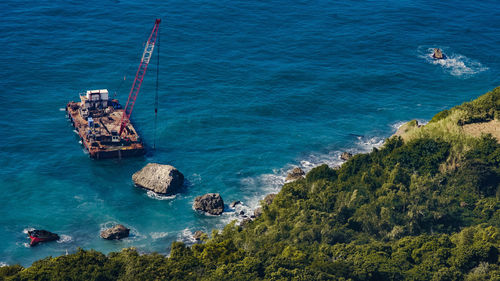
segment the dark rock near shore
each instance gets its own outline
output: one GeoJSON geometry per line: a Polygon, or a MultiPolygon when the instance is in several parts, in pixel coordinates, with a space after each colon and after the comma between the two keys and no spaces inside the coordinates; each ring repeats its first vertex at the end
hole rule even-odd
{"type": "Polygon", "coordinates": [[[115,226],[114,227],[103,230],[100,234],[101,238],[109,240],[120,239],[125,238],[129,236],[130,229],[127,228],[123,225],[119,224],[115,226]]]}
{"type": "Polygon", "coordinates": [[[224,203],[220,194],[216,193],[209,193],[202,196],[200,196],[196,197],[194,202],[193,207],[196,210],[205,212],[212,215],[219,215],[223,213],[224,209],[224,203]]]}
{"type": "Polygon", "coordinates": [[[351,159],[353,155],[351,153],[347,152],[343,152],[340,157],[342,160],[346,161],[350,159],[350,157],[351,159]]]}
{"type": "Polygon", "coordinates": [[[170,165],[164,165],[153,163],[149,163],[143,168],[139,171],[133,174],[132,179],[136,186],[150,190],[156,193],[169,195],[177,193],[182,187],[184,182],[184,178],[183,174],[179,172],[176,168],[170,165]]]}
{"type": "Polygon", "coordinates": [[[432,56],[435,59],[445,59],[446,57],[439,48],[435,48],[432,56]]]}
{"type": "Polygon", "coordinates": [[[241,205],[242,204],[241,201],[234,201],[228,206],[231,208],[235,208],[236,205],[241,205]]]}
{"type": "Polygon", "coordinates": [[[305,172],[300,168],[299,167],[295,167],[287,176],[285,180],[288,181],[294,181],[302,178],[305,176],[305,172]]]}
{"type": "Polygon", "coordinates": [[[277,194],[271,193],[272,194],[268,194],[264,199],[264,203],[267,205],[270,205],[273,201],[277,194]]]}

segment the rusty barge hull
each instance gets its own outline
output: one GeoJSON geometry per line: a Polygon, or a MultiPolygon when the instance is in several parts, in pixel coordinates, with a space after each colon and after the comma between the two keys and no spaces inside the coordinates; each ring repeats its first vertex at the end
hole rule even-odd
{"type": "Polygon", "coordinates": [[[98,159],[121,158],[143,156],[145,153],[145,148],[137,132],[131,123],[128,124],[121,136],[117,136],[120,126],[120,121],[124,112],[117,100],[109,101],[109,106],[97,109],[86,107],[84,98],[81,102],[69,102],[66,107],[66,111],[70,122],[79,136],[83,146],[91,158],[98,159]],[[82,115],[82,108],[85,114],[82,115]]]}

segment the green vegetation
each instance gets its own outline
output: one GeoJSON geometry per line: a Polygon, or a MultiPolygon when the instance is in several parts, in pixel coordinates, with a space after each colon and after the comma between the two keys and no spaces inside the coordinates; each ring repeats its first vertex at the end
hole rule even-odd
{"type": "Polygon", "coordinates": [[[356,155],[337,170],[324,165],[312,169],[305,178],[285,185],[270,205],[263,205],[263,215],[243,227],[230,223],[221,232],[215,231],[206,243],[188,247],[179,242],[173,243],[170,257],[153,254],[140,255],[132,248],[106,256],[98,252],[81,250],[74,254],[37,261],[30,267],[11,266],[0,268],[0,278],[10,280],[204,280],[500,280],[500,143],[488,134],[476,139],[462,133],[461,125],[497,118],[500,106],[500,87],[476,100],[436,115],[428,125],[421,127],[410,124],[402,135],[390,138],[381,149],[374,149],[371,153],[356,155]]]}

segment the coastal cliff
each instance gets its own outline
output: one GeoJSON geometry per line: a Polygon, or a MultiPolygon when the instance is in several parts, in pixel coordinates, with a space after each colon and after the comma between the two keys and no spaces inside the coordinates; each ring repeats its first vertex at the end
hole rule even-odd
{"type": "Polygon", "coordinates": [[[189,247],[180,242],[173,243],[169,258],[155,253],[140,255],[134,248],[107,255],[91,250],[82,250],[70,255],[40,260],[27,269],[17,265],[0,267],[0,278],[7,280],[57,279],[80,280],[223,280],[424,280],[496,280],[500,275],[499,257],[500,247],[500,146],[497,133],[500,116],[500,87],[474,100],[438,113],[424,126],[410,122],[379,149],[374,149],[371,153],[355,155],[336,170],[324,165],[314,168],[305,177],[285,184],[269,205],[262,206],[262,216],[239,227],[234,221],[220,231],[214,231],[207,242],[189,247]]]}

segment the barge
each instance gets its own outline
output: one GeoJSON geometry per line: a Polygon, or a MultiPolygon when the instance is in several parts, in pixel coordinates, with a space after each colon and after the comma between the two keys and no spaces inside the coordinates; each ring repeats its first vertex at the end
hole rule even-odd
{"type": "MultiPolygon", "coordinates": [[[[157,40],[159,36],[159,29],[160,19],[156,19],[155,23],[145,46],[139,66],[124,109],[116,99],[110,99],[108,90],[104,89],[98,90],[90,90],[80,94],[80,101],[76,102],[72,101],[66,105],[66,111],[69,119],[79,136],[82,144],[88,152],[91,158],[100,159],[140,156],[145,154],[145,148],[136,130],[130,122],[131,114],[155,46],[157,40]]],[[[159,53],[158,58],[156,89],[156,102],[158,99],[158,81],[159,53]]],[[[157,108],[155,106],[155,121],[156,123],[157,108]]]]}
{"type": "Polygon", "coordinates": [[[145,149],[140,137],[132,124],[128,122],[121,135],[119,135],[121,120],[125,111],[116,99],[109,99],[109,92],[105,89],[100,90],[89,90],[84,93],[80,94],[80,101],[76,102],[72,101],[67,104],[66,109],[69,119],[79,136],[82,144],[88,152],[90,157],[95,159],[116,158],[139,156],[144,155],[145,149]]]}

